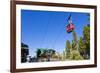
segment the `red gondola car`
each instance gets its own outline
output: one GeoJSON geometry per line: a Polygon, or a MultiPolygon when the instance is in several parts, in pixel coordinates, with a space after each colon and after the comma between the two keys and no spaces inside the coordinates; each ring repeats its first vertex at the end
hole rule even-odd
{"type": "Polygon", "coordinates": [[[66,30],[68,33],[72,32],[75,28],[75,27],[73,23],[71,23],[66,26],[66,30]]]}

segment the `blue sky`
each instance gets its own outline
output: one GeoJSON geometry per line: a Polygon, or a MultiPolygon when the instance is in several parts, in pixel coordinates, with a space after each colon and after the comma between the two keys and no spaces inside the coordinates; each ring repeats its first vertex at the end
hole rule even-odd
{"type": "Polygon", "coordinates": [[[50,11],[46,11],[30,10],[21,10],[21,42],[22,42],[28,45],[29,47],[29,52],[31,56],[35,55],[35,50],[36,52],[37,48],[50,48],[54,49],[58,52],[62,53],[65,47],[66,41],[66,40],[70,40],[70,42],[73,38],[72,33],[67,33],[66,30],[66,26],[68,23],[68,21],[67,20],[70,14],[72,15],[72,20],[75,26],[75,32],[77,33],[78,39],[81,35],[82,37],[83,27],[89,23],[87,13],[71,12],[62,12],[50,11]]]}

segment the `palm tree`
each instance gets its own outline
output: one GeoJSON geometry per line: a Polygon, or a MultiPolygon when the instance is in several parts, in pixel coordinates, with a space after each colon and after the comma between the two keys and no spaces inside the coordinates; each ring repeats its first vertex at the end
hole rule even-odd
{"type": "Polygon", "coordinates": [[[50,61],[50,57],[51,58],[54,53],[55,55],[55,50],[52,49],[48,49],[47,52],[47,61],[50,61]]]}
{"type": "Polygon", "coordinates": [[[41,55],[41,49],[37,49],[36,54],[38,59],[41,55]]]}
{"type": "Polygon", "coordinates": [[[48,49],[38,48],[36,52],[37,56],[37,59],[42,58],[46,58],[48,62],[49,60],[50,62],[50,58],[51,58],[54,53],[55,55],[55,50],[51,49],[48,49]]]}

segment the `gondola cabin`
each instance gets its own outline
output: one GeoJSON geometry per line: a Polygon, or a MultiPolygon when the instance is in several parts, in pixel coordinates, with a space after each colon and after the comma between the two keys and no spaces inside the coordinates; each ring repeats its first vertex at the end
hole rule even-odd
{"type": "Polygon", "coordinates": [[[71,23],[67,25],[66,28],[67,33],[68,33],[72,32],[75,28],[74,24],[72,23],[71,23]]]}

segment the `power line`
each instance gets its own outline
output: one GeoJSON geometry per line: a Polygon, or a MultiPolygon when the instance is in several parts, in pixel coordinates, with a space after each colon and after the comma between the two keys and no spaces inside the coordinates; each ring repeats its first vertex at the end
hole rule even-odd
{"type": "MultiPolygon", "coordinates": [[[[46,39],[48,29],[48,25],[50,24],[50,20],[49,20],[48,21],[47,26],[46,25],[47,29],[45,29],[45,31],[43,39],[42,39],[40,47],[43,47],[44,44],[46,39]]],[[[48,17],[48,19],[51,19],[50,18],[50,14],[47,14],[49,15],[49,16],[48,17]]]]}
{"type": "MultiPolygon", "coordinates": [[[[65,25],[61,27],[60,31],[57,35],[56,39],[55,40],[52,47],[55,48],[55,45],[58,39],[62,33],[63,31],[64,26],[66,29],[66,25],[65,25]]],[[[65,16],[65,15],[64,14],[64,16],[65,16]]]]}

